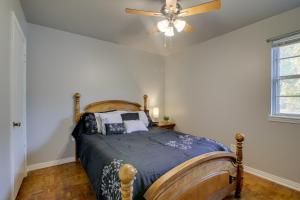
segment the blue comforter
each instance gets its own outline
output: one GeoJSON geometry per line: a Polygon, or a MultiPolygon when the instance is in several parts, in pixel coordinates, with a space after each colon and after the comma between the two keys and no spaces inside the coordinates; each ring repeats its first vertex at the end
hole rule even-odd
{"type": "Polygon", "coordinates": [[[77,149],[82,165],[85,169],[98,199],[105,200],[114,200],[121,199],[120,194],[120,184],[118,176],[119,169],[122,164],[129,163],[133,165],[137,170],[136,179],[134,183],[134,199],[144,199],[143,195],[152,183],[165,173],[176,166],[196,156],[210,152],[217,151],[229,151],[229,149],[221,144],[206,138],[193,136],[160,128],[151,128],[149,132],[137,132],[129,134],[104,136],[100,134],[86,135],[88,134],[80,134],[76,135],[77,149]]]}

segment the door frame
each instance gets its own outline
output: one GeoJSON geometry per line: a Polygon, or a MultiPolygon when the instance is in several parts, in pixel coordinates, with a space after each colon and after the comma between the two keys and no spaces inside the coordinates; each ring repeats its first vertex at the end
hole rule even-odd
{"type": "MultiPolygon", "coordinates": [[[[24,41],[25,63],[25,68],[23,72],[22,76],[24,76],[24,84],[22,89],[24,98],[23,103],[23,110],[24,116],[22,116],[22,122],[23,130],[25,135],[24,140],[25,166],[24,177],[28,176],[27,175],[27,134],[26,103],[26,87],[27,61],[27,42],[23,29],[22,29],[18,19],[16,16],[15,12],[11,11],[10,36],[10,92],[10,102],[12,102],[13,81],[12,79],[14,71],[13,72],[13,67],[14,61],[13,63],[15,49],[14,48],[14,31],[17,31],[21,33],[21,36],[24,41]]],[[[11,199],[14,200],[16,197],[15,191],[14,170],[15,172],[14,160],[13,135],[13,129],[12,125],[14,119],[15,120],[12,116],[13,116],[13,106],[11,103],[10,108],[10,153],[11,175],[11,199]]]]}

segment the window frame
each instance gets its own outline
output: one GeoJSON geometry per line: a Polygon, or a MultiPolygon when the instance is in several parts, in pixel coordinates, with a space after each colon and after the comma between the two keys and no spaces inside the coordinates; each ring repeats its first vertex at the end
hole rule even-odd
{"type": "MultiPolygon", "coordinates": [[[[285,122],[296,123],[300,123],[300,114],[293,114],[281,113],[279,109],[280,105],[279,106],[280,96],[280,80],[285,80],[299,78],[300,80],[300,74],[294,75],[280,76],[279,71],[279,67],[280,67],[279,63],[281,59],[279,59],[279,48],[285,46],[300,43],[300,34],[296,34],[291,37],[287,37],[276,41],[272,41],[271,58],[271,112],[270,110],[269,120],[274,121],[285,122]]],[[[293,58],[300,57],[300,55],[295,56],[288,57],[285,59],[291,59],[293,58]]],[[[300,95],[292,95],[289,97],[300,97],[300,95]]]]}

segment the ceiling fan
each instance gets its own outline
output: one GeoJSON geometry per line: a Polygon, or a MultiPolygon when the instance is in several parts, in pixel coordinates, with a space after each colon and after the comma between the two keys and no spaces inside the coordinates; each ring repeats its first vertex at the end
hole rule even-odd
{"type": "Polygon", "coordinates": [[[215,0],[197,5],[189,8],[183,9],[181,5],[178,2],[178,0],[166,0],[166,3],[164,4],[159,12],[148,11],[135,9],[125,8],[125,12],[129,14],[135,14],[148,16],[159,17],[164,17],[165,19],[158,22],[156,28],[151,33],[159,32],[163,32],[166,37],[173,37],[175,34],[175,29],[178,33],[183,31],[188,32],[194,32],[195,29],[185,21],[181,19],[184,17],[209,12],[215,10],[219,10],[221,7],[221,0],[215,0]]]}

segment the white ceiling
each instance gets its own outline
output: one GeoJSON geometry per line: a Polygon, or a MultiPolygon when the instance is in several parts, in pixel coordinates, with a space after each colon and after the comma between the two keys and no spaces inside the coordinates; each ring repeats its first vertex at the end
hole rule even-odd
{"type": "MultiPolygon", "coordinates": [[[[201,42],[250,24],[263,19],[300,6],[300,0],[222,0],[222,10],[194,16],[186,17],[186,21],[195,27],[197,31],[193,33],[181,33],[176,35],[169,44],[169,48],[164,48],[164,37],[159,34],[153,36],[149,36],[148,32],[161,18],[125,14],[124,10],[126,7],[140,9],[159,11],[162,4],[161,0],[21,0],[22,5],[28,22],[40,25],[46,26],[103,40],[133,47],[155,53],[166,55],[193,44],[201,42]]],[[[189,7],[210,0],[181,0],[180,3],[183,8],[189,7]]]]}

